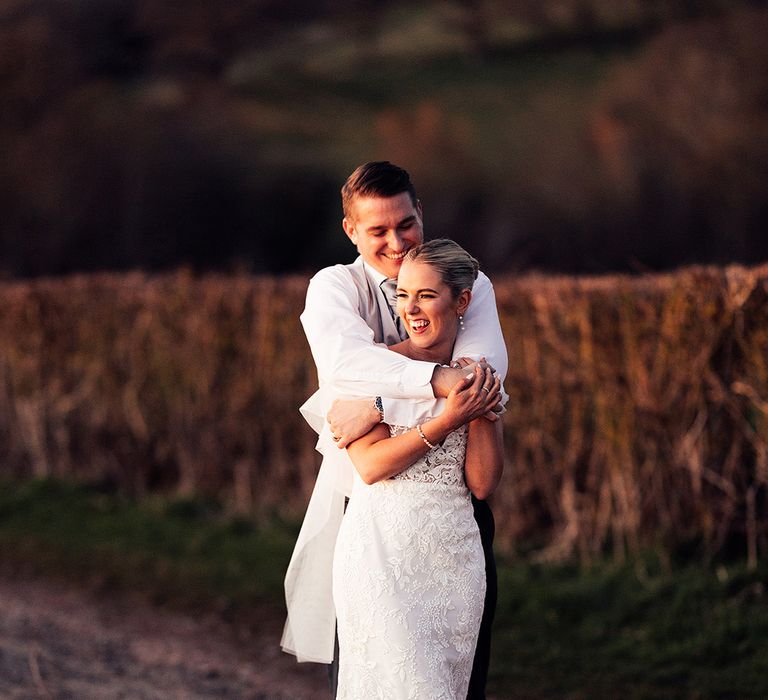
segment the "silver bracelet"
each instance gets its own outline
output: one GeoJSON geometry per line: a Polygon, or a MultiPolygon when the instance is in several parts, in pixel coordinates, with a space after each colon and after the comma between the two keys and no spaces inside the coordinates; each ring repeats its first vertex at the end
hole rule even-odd
{"type": "Polygon", "coordinates": [[[425,444],[431,449],[435,447],[426,437],[422,429],[422,425],[417,425],[417,431],[419,435],[425,444]]]}

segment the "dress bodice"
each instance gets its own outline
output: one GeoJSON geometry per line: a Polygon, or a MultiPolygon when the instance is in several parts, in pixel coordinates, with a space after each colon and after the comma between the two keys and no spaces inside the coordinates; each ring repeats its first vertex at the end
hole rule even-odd
{"type": "MultiPolygon", "coordinates": [[[[393,480],[402,480],[425,483],[439,483],[449,485],[464,486],[464,465],[467,435],[467,428],[465,424],[449,434],[441,444],[437,444],[424,455],[406,469],[392,477],[393,480]]],[[[390,435],[393,436],[405,433],[414,428],[402,426],[390,426],[390,435]]]]}

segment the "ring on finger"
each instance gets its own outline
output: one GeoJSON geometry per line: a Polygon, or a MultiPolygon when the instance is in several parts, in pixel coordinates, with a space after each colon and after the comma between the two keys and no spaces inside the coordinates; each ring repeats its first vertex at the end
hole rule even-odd
{"type": "Polygon", "coordinates": [[[487,386],[482,386],[482,389],[489,393],[490,393],[490,388],[486,387],[487,386]]]}
{"type": "Polygon", "coordinates": [[[332,435],[333,439],[333,440],[337,442],[341,439],[341,436],[332,435]]]}

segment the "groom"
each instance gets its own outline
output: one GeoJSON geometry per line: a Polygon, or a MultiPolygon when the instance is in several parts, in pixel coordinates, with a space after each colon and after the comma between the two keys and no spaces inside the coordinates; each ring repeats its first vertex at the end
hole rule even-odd
{"type": "MultiPolygon", "coordinates": [[[[447,367],[408,359],[377,344],[390,345],[408,337],[395,312],[395,281],[406,252],[423,241],[422,207],[406,171],[386,161],[362,164],[349,176],[341,191],[344,214],[343,229],[360,254],[350,265],[338,265],[321,270],[311,279],[301,320],[317,367],[320,390],[301,410],[318,433],[326,416],[334,439],[341,449],[382,421],[398,425],[416,425],[439,412],[440,397],[445,397],[454,385],[467,374],[467,368],[447,367]],[[332,403],[333,392],[361,398],[332,403]]],[[[453,356],[487,360],[503,380],[507,369],[506,351],[497,315],[492,284],[481,271],[474,285],[472,300],[456,342],[453,356]]],[[[488,503],[472,498],[486,560],[487,595],[467,699],[484,699],[489,660],[491,624],[495,610],[497,588],[495,562],[492,549],[494,522],[488,503]]],[[[334,695],[338,654],[331,672],[334,695]]]]}

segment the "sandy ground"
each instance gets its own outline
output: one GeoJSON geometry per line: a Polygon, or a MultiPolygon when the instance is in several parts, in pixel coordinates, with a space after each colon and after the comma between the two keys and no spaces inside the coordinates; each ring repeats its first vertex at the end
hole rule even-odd
{"type": "Polygon", "coordinates": [[[328,698],[325,669],[313,664],[299,664],[278,649],[280,623],[276,618],[264,623],[264,627],[239,640],[236,628],[213,618],[196,618],[154,607],[140,600],[116,599],[53,581],[18,579],[6,575],[0,578],[0,699],[71,698],[76,700],[238,698],[254,700],[303,700],[328,698]]]}

